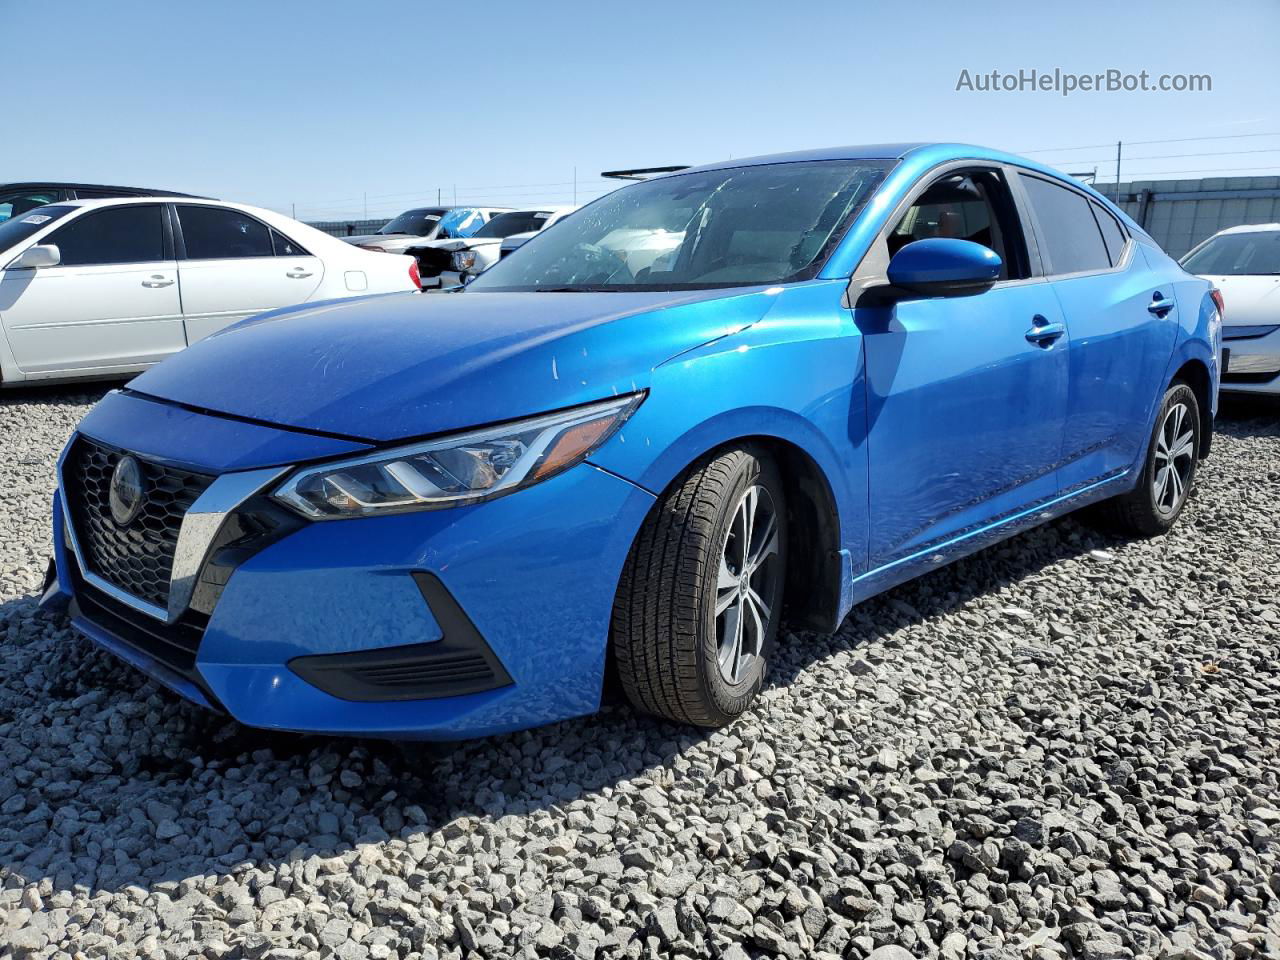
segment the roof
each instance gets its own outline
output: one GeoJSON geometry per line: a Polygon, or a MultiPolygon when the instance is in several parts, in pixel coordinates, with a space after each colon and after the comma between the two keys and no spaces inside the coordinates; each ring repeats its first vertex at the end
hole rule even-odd
{"type": "Polygon", "coordinates": [[[58,181],[26,181],[24,182],[12,182],[0,184],[0,189],[8,190],[13,189],[40,189],[44,188],[67,189],[112,190],[131,191],[139,195],[159,195],[185,197],[192,197],[193,195],[172,191],[141,187],[58,181]]]}
{"type": "Polygon", "coordinates": [[[899,143],[842,146],[727,160],[658,176],[653,180],[705,171],[778,163],[835,160],[873,160],[896,161],[897,165],[886,179],[886,184],[896,181],[899,185],[911,182],[935,166],[955,160],[1010,164],[1068,182],[1091,195],[1123,220],[1130,229],[1146,237],[1146,232],[1109,198],[1092,187],[1064,172],[1018,155],[978,145],[949,142],[905,142],[899,143]]]}
{"type": "Polygon", "coordinates": [[[929,145],[921,143],[896,143],[892,144],[853,145],[765,155],[743,158],[738,158],[686,168],[672,175],[708,170],[779,163],[847,159],[901,159],[912,150],[929,145]]]}
{"type": "Polygon", "coordinates": [[[1216,235],[1258,232],[1269,232],[1280,231],[1280,222],[1272,222],[1274,223],[1256,224],[1250,224],[1231,227],[1221,231],[1216,235]]]}
{"type": "Polygon", "coordinates": [[[250,205],[229,201],[213,199],[183,194],[155,193],[157,194],[143,194],[115,197],[93,198],[55,201],[49,206],[70,207],[105,206],[135,204],[141,201],[162,202],[179,200],[186,203],[207,204],[214,204],[231,207],[242,207],[250,209],[259,209],[250,205]]]}

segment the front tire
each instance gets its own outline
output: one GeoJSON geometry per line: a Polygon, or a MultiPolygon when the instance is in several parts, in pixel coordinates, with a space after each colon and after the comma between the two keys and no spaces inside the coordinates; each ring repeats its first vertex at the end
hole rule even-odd
{"type": "Polygon", "coordinates": [[[691,468],[660,498],[643,525],[625,565],[613,611],[611,639],[619,680],[630,701],[641,710],[681,723],[713,728],[731,722],[748,708],[764,682],[768,655],[778,635],[785,573],[787,526],[784,487],[776,465],[761,449],[743,448],[728,451],[691,468]]]}
{"type": "Polygon", "coordinates": [[[1140,479],[1135,490],[1100,504],[1100,515],[1105,525],[1131,536],[1148,537],[1164,534],[1174,525],[1185,506],[1194,481],[1202,438],[1201,414],[1195,393],[1186,383],[1174,382],[1166,392],[1158,414],[1140,479]]]}

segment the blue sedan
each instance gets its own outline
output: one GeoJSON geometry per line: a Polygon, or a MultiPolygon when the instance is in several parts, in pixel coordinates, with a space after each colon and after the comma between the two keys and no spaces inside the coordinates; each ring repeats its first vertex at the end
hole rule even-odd
{"type": "Polygon", "coordinates": [[[455,295],[396,295],[299,307],[260,315],[198,343],[104,398],[83,421],[61,456],[54,553],[44,601],[67,606],[76,629],[189,699],[261,728],[445,740],[509,731],[594,712],[611,671],[635,707],[688,725],[721,726],[746,711],[761,688],[781,621],[830,632],[855,602],[1077,507],[1132,535],[1161,535],[1178,519],[1209,445],[1219,383],[1220,309],[1210,284],[1183,271],[1126,215],[1093,190],[1036,163],[983,148],[936,144],[851,147],[720,163],[641,181],[601,198],[530,241],[455,295]]]}

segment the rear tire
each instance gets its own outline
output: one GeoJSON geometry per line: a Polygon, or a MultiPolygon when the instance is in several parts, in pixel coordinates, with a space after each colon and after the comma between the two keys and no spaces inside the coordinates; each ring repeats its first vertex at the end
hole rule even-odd
{"type": "Polygon", "coordinates": [[[1130,492],[1099,504],[1095,515],[1101,524],[1118,532],[1133,536],[1146,537],[1162,535],[1172,528],[1185,506],[1194,482],[1201,443],[1201,415],[1194,391],[1186,383],[1174,382],[1165,393],[1148,446],[1147,456],[1137,486],[1130,492]]]}
{"type": "Polygon", "coordinates": [[[787,525],[784,487],[776,465],[761,449],[749,447],[731,450],[692,467],[663,494],[641,528],[624,567],[612,617],[611,638],[618,677],[629,700],[639,709],[677,722],[706,727],[722,726],[745,712],[761,688],[780,619],[785,570],[787,525]]]}

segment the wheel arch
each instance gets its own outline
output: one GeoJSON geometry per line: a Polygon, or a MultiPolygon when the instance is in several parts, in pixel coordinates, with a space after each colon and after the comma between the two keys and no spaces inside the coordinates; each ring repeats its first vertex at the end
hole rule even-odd
{"type": "Polygon", "coordinates": [[[795,440],[775,434],[752,432],[721,439],[691,455],[686,449],[684,461],[655,491],[658,505],[671,490],[682,483],[689,470],[732,449],[749,448],[760,449],[774,460],[782,477],[787,507],[789,545],[784,597],[784,619],[794,625],[825,632],[834,632],[846,611],[846,582],[850,574],[847,554],[842,551],[842,528],[839,502],[829,476],[815,455],[795,440]]]}
{"type": "Polygon", "coordinates": [[[1212,379],[1209,369],[1202,359],[1194,357],[1184,361],[1170,378],[1170,384],[1177,382],[1184,382],[1192,389],[1200,408],[1202,424],[1199,455],[1200,460],[1206,458],[1210,451],[1213,433],[1212,379]]]}

